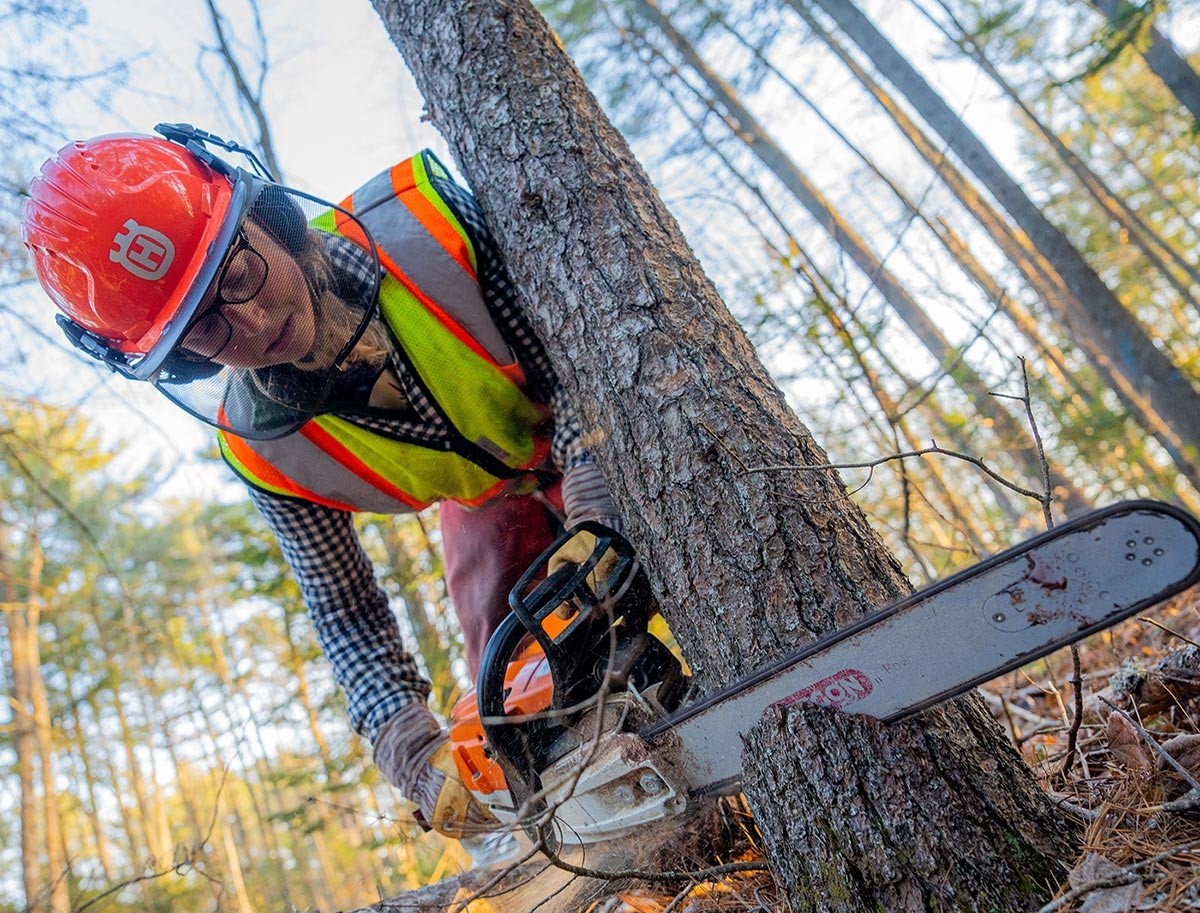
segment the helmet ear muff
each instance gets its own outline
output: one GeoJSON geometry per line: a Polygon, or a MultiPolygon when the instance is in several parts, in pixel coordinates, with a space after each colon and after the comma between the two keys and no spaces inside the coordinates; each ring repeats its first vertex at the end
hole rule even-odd
{"type": "Polygon", "coordinates": [[[268,184],[261,189],[253,203],[248,217],[269,234],[290,253],[300,253],[307,248],[309,228],[302,209],[286,190],[278,185],[268,184]]]}

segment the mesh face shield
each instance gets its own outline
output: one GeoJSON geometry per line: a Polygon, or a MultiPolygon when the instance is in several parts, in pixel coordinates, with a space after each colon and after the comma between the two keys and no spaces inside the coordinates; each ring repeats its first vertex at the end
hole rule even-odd
{"type": "Polygon", "coordinates": [[[379,277],[378,255],[369,234],[350,212],[306,194],[241,173],[250,184],[243,211],[225,253],[207,286],[193,290],[194,297],[181,310],[185,328],[151,380],[164,395],[202,421],[247,439],[272,439],[290,434],[324,409],[340,372],[354,357],[354,347],[375,314],[379,277]],[[332,232],[336,220],[351,237],[366,241],[367,249],[332,232]]]}

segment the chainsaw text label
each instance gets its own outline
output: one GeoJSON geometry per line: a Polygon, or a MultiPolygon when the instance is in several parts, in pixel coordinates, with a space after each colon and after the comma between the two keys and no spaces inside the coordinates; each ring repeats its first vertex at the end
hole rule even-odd
{"type": "Polygon", "coordinates": [[[869,695],[874,688],[870,679],[860,671],[852,669],[845,669],[800,690],[791,695],[776,702],[773,706],[790,706],[798,704],[814,704],[836,709],[855,702],[869,695]]]}

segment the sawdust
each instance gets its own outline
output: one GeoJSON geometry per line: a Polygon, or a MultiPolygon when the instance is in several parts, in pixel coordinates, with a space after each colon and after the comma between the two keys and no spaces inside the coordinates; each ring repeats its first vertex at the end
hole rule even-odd
{"type": "MultiPolygon", "coordinates": [[[[463,890],[449,909],[458,913],[713,913],[732,910],[783,913],[784,909],[770,878],[765,872],[739,872],[707,880],[686,881],[668,886],[640,882],[634,877],[597,878],[566,871],[544,860],[524,864],[522,879],[510,879],[501,890],[488,889],[483,897],[463,890]],[[755,898],[755,905],[746,907],[746,898],[755,898]]],[[[564,852],[561,861],[590,871],[612,873],[628,872],[699,871],[721,862],[761,861],[763,857],[753,824],[742,800],[723,800],[699,813],[683,827],[677,820],[615,841],[564,852]]]]}

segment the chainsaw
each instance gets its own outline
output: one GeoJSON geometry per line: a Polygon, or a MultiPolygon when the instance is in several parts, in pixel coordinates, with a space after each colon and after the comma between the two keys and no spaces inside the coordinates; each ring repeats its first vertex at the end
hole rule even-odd
{"type": "Polygon", "coordinates": [[[604,527],[586,523],[551,546],[527,571],[510,596],[511,613],[492,634],[482,659],[475,692],[464,697],[451,712],[452,751],[464,783],[497,819],[557,845],[588,844],[619,838],[647,824],[683,813],[707,797],[737,793],[741,776],[740,739],[771,705],[814,704],[895,723],[1155,605],[1200,581],[1200,522],[1175,506],[1137,499],[1088,513],[865,616],[716,693],[690,700],[689,675],[655,614],[646,578],[627,539],[604,527]],[[597,537],[591,557],[543,576],[551,555],[581,529],[597,537]],[[594,571],[602,562],[613,567],[596,586],[594,571]],[[936,660],[928,655],[929,643],[939,643],[936,660]]]}

